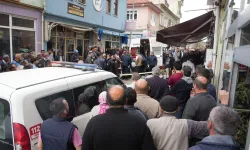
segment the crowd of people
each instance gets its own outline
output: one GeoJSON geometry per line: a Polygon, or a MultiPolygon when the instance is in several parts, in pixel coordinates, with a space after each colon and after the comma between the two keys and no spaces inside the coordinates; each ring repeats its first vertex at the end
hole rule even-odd
{"type": "Polygon", "coordinates": [[[213,88],[209,88],[211,81],[211,72],[203,66],[198,65],[195,69],[195,73],[192,73],[192,68],[188,65],[183,65],[179,61],[173,63],[172,73],[168,80],[160,78],[160,68],[156,66],[152,68],[153,75],[147,79],[142,79],[139,73],[133,73],[133,83],[131,87],[113,86],[99,94],[99,105],[94,106],[89,112],[89,121],[83,135],[80,135],[75,125],[65,120],[69,109],[67,102],[65,98],[60,98],[53,101],[50,105],[50,110],[54,113],[54,117],[43,122],[41,128],[41,133],[38,144],[39,150],[46,149],[60,149],[95,150],[143,150],[188,150],[240,150],[240,146],[238,146],[233,138],[237,130],[240,120],[238,113],[231,108],[227,107],[229,102],[229,93],[225,91],[220,91],[219,96],[220,104],[217,103],[213,88]],[[62,130],[51,131],[50,127],[54,125],[59,126],[62,130]]]}

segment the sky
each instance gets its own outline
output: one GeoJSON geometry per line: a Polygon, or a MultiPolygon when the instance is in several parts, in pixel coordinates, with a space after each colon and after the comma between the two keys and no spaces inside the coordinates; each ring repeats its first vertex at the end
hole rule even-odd
{"type": "MultiPolygon", "coordinates": [[[[190,10],[204,9],[208,8],[207,4],[207,0],[184,0],[184,3],[181,9],[182,9],[182,17],[180,21],[181,23],[194,18],[199,16],[209,11],[206,10],[194,11],[189,11],[190,10]],[[189,12],[187,12],[188,10],[189,12]]],[[[234,0],[235,3],[234,8],[238,8],[240,7],[240,1],[242,0],[234,0]]],[[[235,9],[237,10],[239,9],[235,9]]]]}

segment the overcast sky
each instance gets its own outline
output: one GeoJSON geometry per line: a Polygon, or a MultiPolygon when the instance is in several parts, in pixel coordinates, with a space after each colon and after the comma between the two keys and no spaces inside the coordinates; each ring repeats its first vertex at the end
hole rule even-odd
{"type": "MultiPolygon", "coordinates": [[[[208,8],[207,4],[207,0],[184,0],[184,4],[181,9],[182,9],[182,15],[181,22],[184,22],[188,20],[192,19],[205,13],[209,11],[204,10],[196,11],[188,11],[191,10],[204,9],[208,8]]],[[[235,0],[235,3],[234,8],[238,8],[240,7],[240,0],[235,0]]],[[[235,9],[237,10],[239,9],[235,9]]]]}

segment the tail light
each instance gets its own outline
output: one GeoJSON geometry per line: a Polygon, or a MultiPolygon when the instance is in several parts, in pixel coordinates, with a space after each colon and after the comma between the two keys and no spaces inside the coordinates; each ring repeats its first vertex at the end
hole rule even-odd
{"type": "Polygon", "coordinates": [[[31,147],[30,140],[28,132],[24,126],[22,124],[14,123],[13,126],[14,134],[14,138],[16,150],[31,150],[31,147]]]}

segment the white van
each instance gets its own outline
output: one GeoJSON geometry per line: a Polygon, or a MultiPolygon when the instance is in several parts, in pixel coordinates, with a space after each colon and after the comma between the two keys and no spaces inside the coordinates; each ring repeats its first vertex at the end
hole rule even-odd
{"type": "Polygon", "coordinates": [[[135,58],[135,49],[136,51],[139,46],[140,48],[142,44],[143,46],[143,42],[146,41],[149,43],[149,51],[148,55],[150,55],[151,52],[154,52],[155,56],[157,57],[158,63],[157,65],[159,66],[163,66],[163,51],[167,46],[168,45],[160,42],[158,42],[156,41],[156,37],[151,37],[149,38],[139,38],[131,39],[130,47],[129,48],[131,51],[133,57],[135,58]]]}
{"type": "Polygon", "coordinates": [[[91,105],[98,104],[98,94],[112,85],[123,85],[122,81],[113,74],[109,72],[99,70],[91,71],[84,71],[80,69],[60,67],[48,67],[50,68],[45,68],[25,70],[3,73],[0,74],[0,150],[33,150],[37,149],[37,145],[41,124],[44,120],[53,117],[49,109],[49,105],[55,98],[64,97],[68,101],[70,109],[68,116],[74,119],[71,121],[77,126],[81,134],[82,135],[89,120],[89,114],[77,114],[77,108],[78,96],[88,88],[94,89],[95,96],[91,98],[91,105]]]}

